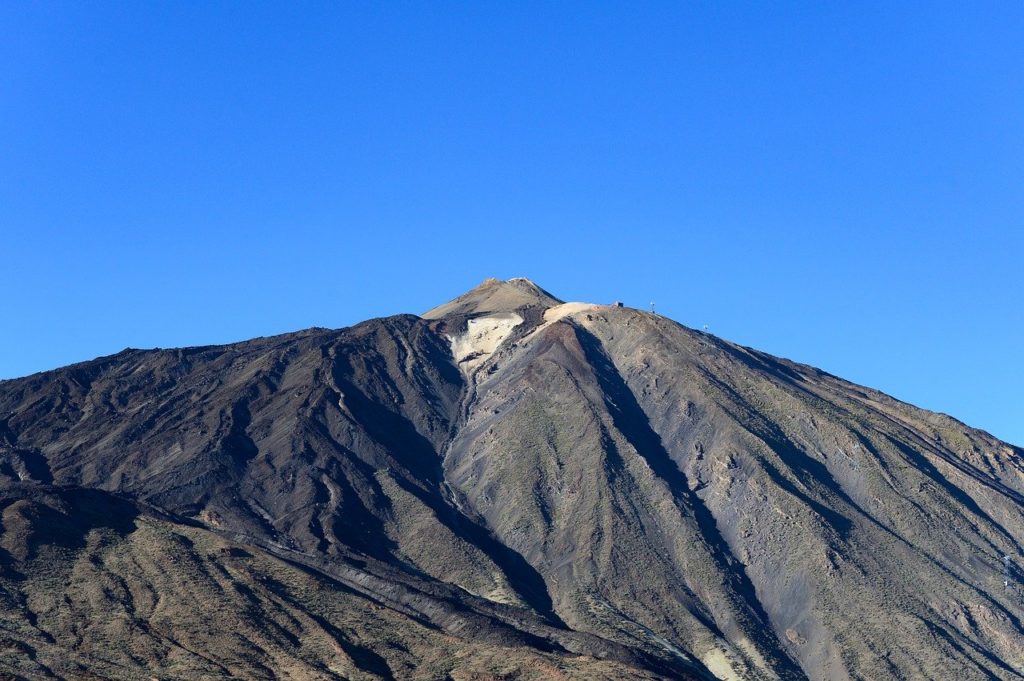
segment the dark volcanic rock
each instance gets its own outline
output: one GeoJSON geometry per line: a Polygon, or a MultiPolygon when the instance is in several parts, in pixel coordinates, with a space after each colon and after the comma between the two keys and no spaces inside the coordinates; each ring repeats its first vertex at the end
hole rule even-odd
{"type": "Polygon", "coordinates": [[[217,347],[124,353],[0,384],[0,523],[1,670],[28,678],[211,678],[234,675],[249,678],[1021,678],[1024,673],[1024,608],[1015,565],[1024,564],[1024,461],[1020,450],[944,416],[923,411],[805,366],[774,358],[634,309],[561,302],[527,280],[490,281],[425,315],[377,319],[343,330],[314,330],[217,347]]]}

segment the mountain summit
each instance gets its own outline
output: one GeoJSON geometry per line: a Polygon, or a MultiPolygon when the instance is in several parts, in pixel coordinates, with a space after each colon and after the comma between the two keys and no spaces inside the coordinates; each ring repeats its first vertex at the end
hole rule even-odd
{"type": "Polygon", "coordinates": [[[661,316],[613,305],[563,302],[526,279],[490,280],[428,313],[374,319],[346,329],[307,331],[216,347],[131,351],[0,384],[0,672],[17,678],[486,679],[1023,679],[1024,452],[944,415],[927,412],[815,369],[694,331],[661,316]]]}
{"type": "Polygon", "coordinates": [[[549,308],[562,302],[527,278],[514,278],[504,281],[490,277],[468,292],[447,303],[434,308],[422,315],[425,319],[434,319],[457,314],[467,315],[491,312],[514,312],[525,307],[549,308]]]}

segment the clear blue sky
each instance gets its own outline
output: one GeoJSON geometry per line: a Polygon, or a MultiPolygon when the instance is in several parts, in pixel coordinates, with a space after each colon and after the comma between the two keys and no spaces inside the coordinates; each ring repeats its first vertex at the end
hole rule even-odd
{"type": "Polygon", "coordinates": [[[563,298],[657,305],[661,313],[736,341],[811,364],[1024,444],[1024,4],[1016,1],[978,3],[451,3],[3,2],[0,10],[0,377],[12,377],[132,347],[220,343],[314,326],[344,326],[368,317],[424,310],[490,277],[528,276],[563,298]]]}

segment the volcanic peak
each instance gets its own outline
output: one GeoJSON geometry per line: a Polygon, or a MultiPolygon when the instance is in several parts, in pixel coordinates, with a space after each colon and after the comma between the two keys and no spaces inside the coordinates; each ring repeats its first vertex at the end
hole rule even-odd
{"type": "Polygon", "coordinates": [[[559,304],[563,302],[527,278],[517,277],[503,281],[493,278],[486,279],[471,290],[444,304],[425,312],[422,317],[428,319],[437,319],[450,316],[463,315],[470,316],[480,314],[500,312],[515,312],[523,308],[531,307],[545,309],[559,304]]]}

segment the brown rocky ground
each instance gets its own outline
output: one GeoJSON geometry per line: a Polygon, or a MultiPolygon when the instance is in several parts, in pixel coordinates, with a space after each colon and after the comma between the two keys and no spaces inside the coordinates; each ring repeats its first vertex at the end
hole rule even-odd
{"type": "Polygon", "coordinates": [[[1024,677],[1024,609],[1016,565],[1024,563],[1024,452],[986,434],[813,369],[723,341],[650,313],[602,305],[564,304],[526,280],[492,281],[429,313],[373,320],[342,331],[317,329],[221,347],[135,351],[0,384],[0,599],[0,670],[26,678],[504,678],[1012,679],[1024,677]],[[1009,556],[1014,579],[1004,587],[1004,556],[1009,556]]]}

